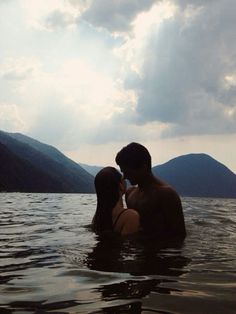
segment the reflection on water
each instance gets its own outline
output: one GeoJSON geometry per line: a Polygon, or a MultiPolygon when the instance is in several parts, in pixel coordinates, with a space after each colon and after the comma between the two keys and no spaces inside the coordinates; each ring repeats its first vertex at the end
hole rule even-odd
{"type": "Polygon", "coordinates": [[[133,276],[129,279],[109,284],[101,285],[97,290],[101,293],[102,299],[108,303],[117,300],[126,300],[125,304],[120,304],[115,307],[113,303],[100,313],[114,313],[115,310],[118,313],[142,313],[142,303],[140,300],[149,295],[151,291],[163,294],[169,294],[173,291],[179,291],[179,289],[165,287],[160,284],[176,281],[175,277],[179,276],[185,273],[184,267],[191,260],[181,255],[181,248],[183,243],[165,243],[165,245],[159,243],[151,242],[147,239],[139,237],[134,239],[124,240],[117,236],[107,236],[99,239],[99,240],[87,257],[86,262],[88,266],[91,270],[121,273],[127,273],[133,276]]]}
{"type": "Polygon", "coordinates": [[[123,240],[118,236],[107,236],[99,239],[91,252],[88,254],[86,262],[88,267],[93,270],[112,272],[128,273],[135,276],[150,275],[177,276],[181,275],[186,271],[182,268],[187,265],[190,260],[189,258],[182,256],[181,250],[182,248],[183,242],[161,243],[156,243],[140,236],[133,239],[123,240]]]}
{"type": "Polygon", "coordinates": [[[236,305],[235,297],[236,279],[236,250],[235,246],[236,234],[236,200],[230,200],[190,198],[183,199],[188,235],[184,242],[160,243],[156,240],[152,240],[139,237],[126,239],[111,235],[102,238],[94,235],[87,227],[94,213],[96,200],[94,195],[38,194],[0,193],[0,313],[147,313],[235,313],[236,305]]]}

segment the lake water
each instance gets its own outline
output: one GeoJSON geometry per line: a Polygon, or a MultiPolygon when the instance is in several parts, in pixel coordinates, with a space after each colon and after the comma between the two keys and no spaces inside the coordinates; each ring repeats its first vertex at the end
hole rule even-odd
{"type": "Polygon", "coordinates": [[[182,198],[188,236],[182,244],[173,243],[165,245],[140,239],[123,241],[118,237],[99,239],[86,227],[91,221],[96,205],[95,195],[75,194],[48,194],[0,193],[0,313],[136,313],[236,313],[236,200],[220,199],[182,198]]]}

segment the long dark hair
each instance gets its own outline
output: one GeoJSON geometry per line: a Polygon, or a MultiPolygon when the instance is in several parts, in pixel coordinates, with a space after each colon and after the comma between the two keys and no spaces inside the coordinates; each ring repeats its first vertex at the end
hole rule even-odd
{"type": "Polygon", "coordinates": [[[92,224],[93,226],[93,230],[97,233],[101,233],[105,231],[112,231],[112,210],[118,201],[120,196],[119,186],[122,177],[120,173],[115,168],[111,167],[105,167],[97,173],[94,181],[97,198],[97,206],[95,214],[93,220],[92,224]]]}

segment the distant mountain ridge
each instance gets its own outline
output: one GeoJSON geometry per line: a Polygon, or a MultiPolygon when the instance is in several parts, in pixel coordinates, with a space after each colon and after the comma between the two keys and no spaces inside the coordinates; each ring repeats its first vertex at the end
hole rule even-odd
{"type": "Polygon", "coordinates": [[[222,164],[206,154],[188,154],[173,159],[164,164],[153,167],[153,173],[161,179],[174,187],[179,194],[183,196],[204,197],[213,197],[236,198],[236,176],[232,171],[222,164]]]}
{"type": "Polygon", "coordinates": [[[92,165],[82,164],[84,163],[80,163],[78,164],[82,167],[89,173],[95,177],[96,175],[103,167],[99,166],[92,165]]]}
{"type": "MultiPolygon", "coordinates": [[[[200,153],[198,154],[188,154],[177,157],[161,165],[153,166],[152,171],[156,176],[170,185],[182,196],[205,197],[236,198],[236,175],[229,169],[221,163],[206,154],[200,153]]],[[[80,164],[89,172],[95,175],[102,167],[80,164]]]]}
{"type": "MultiPolygon", "coordinates": [[[[34,139],[19,133],[9,133],[0,131],[0,191],[50,192],[73,193],[94,193],[94,176],[103,167],[78,164],[64,155],[57,149],[52,146],[42,143],[34,139]]],[[[156,176],[170,185],[182,196],[203,197],[215,197],[236,198],[236,176],[231,170],[208,155],[204,154],[190,154],[177,157],[161,165],[154,166],[152,170],[156,176]]]]}
{"type": "Polygon", "coordinates": [[[20,158],[9,150],[6,146],[0,143],[0,191],[16,192],[49,192],[52,190],[56,192],[63,192],[63,187],[61,183],[50,176],[46,173],[33,166],[32,164],[20,158]]]}
{"type": "MultiPolygon", "coordinates": [[[[94,193],[94,177],[76,163],[65,156],[55,148],[49,145],[40,142],[24,135],[17,133],[9,133],[0,131],[0,143],[6,146],[9,151],[19,158],[30,164],[40,171],[45,173],[62,186],[62,192],[69,193],[94,193]]],[[[54,192],[54,188],[50,192],[54,192]]]]}

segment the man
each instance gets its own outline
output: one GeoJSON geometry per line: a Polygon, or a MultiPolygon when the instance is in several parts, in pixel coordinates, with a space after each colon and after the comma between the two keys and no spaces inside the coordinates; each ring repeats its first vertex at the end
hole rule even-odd
{"type": "Polygon", "coordinates": [[[186,233],[183,212],[180,198],[174,189],[154,176],[151,169],[151,157],[147,149],[143,145],[136,143],[131,143],[119,151],[116,157],[116,162],[119,166],[126,180],[127,178],[133,186],[128,189],[126,193],[126,199],[127,207],[135,209],[140,215],[141,228],[145,234],[162,238],[172,238],[185,237],[186,233]]]}

